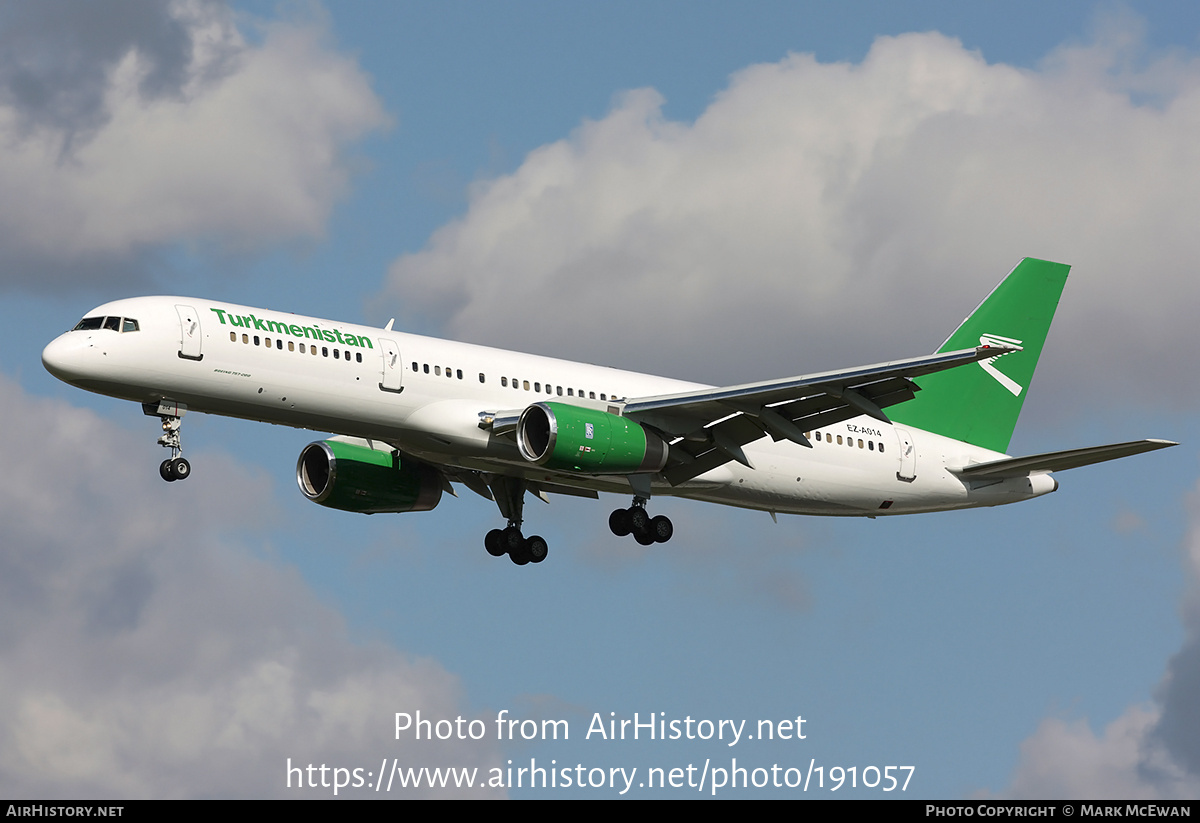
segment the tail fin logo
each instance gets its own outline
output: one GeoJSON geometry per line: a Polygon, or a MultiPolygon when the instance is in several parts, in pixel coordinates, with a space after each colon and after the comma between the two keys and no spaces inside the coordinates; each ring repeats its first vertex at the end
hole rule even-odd
{"type": "MultiPolygon", "coordinates": [[[[993,363],[1005,355],[1001,354],[978,362],[981,367],[1007,390],[1015,396],[1019,396],[1023,387],[997,369],[993,363]]],[[[1020,340],[992,334],[985,334],[980,337],[980,344],[985,346],[990,345],[1003,345],[1020,346],[1022,341],[1020,340]]]]}

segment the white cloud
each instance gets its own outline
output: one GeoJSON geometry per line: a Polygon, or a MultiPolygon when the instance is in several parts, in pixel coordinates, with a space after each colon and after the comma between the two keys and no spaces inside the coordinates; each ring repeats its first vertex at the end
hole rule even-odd
{"type": "Polygon", "coordinates": [[[1182,611],[1186,639],[1181,649],[1169,660],[1153,706],[1132,706],[1106,727],[1102,737],[1094,734],[1085,718],[1069,722],[1059,718],[1047,718],[1021,746],[1021,755],[1006,796],[1022,798],[1193,798],[1200,796],[1200,509],[1200,487],[1193,495],[1193,514],[1190,532],[1184,546],[1184,564],[1187,586],[1182,611]]]}
{"type": "Polygon", "coordinates": [[[0,381],[0,421],[7,431],[37,431],[38,437],[11,439],[0,478],[0,519],[7,525],[0,556],[0,786],[8,796],[73,797],[163,797],[296,796],[285,788],[287,761],[378,770],[384,756],[410,765],[488,767],[502,763],[494,742],[459,744],[394,739],[393,712],[421,710],[424,716],[453,718],[464,713],[458,680],[433,660],[412,659],[385,645],[355,645],[338,615],[319,604],[295,572],[262,560],[227,535],[262,527],[273,511],[273,499],[260,478],[232,461],[209,457],[206,471],[188,480],[186,491],[158,480],[154,466],[128,458],[140,450],[132,437],[82,410],[28,397],[7,379],[0,381]]]}
{"type": "Polygon", "coordinates": [[[1034,734],[1022,744],[1019,764],[1005,796],[1014,798],[1127,799],[1190,798],[1200,792],[1200,778],[1188,775],[1173,762],[1165,751],[1151,744],[1149,734],[1161,718],[1155,709],[1134,706],[1107,726],[1103,735],[1097,737],[1084,719],[1068,722],[1058,718],[1045,719],[1034,734]]]}
{"type": "MultiPolygon", "coordinates": [[[[141,41],[108,46],[107,58],[86,65],[105,79],[93,99],[53,118],[12,96],[0,97],[0,242],[7,265],[6,279],[29,281],[31,273],[62,272],[127,258],[154,247],[181,241],[214,241],[227,248],[259,247],[282,240],[320,236],[333,203],[346,191],[350,170],[345,154],[348,144],[387,120],[358,64],[328,47],[322,21],[264,23],[261,44],[246,43],[225,6],[200,2],[177,2],[158,9],[173,27],[185,31],[188,47],[178,68],[179,82],[166,91],[147,81],[161,73],[153,37],[166,30],[165,23],[141,41]]],[[[45,48],[64,62],[87,32],[64,32],[47,31],[45,48]]],[[[47,80],[43,98],[64,94],[47,80]]],[[[64,86],[71,78],[52,78],[64,86]]]]}
{"type": "Polygon", "coordinates": [[[1146,61],[1123,36],[1057,51],[1036,71],[989,63],[951,38],[931,33],[879,38],[861,64],[822,64],[805,54],[739,71],[694,124],[666,120],[659,94],[648,88],[625,93],[607,116],[530,153],[515,173],[475,185],[467,214],[437,231],[424,250],[395,260],[379,303],[440,319],[453,337],[719,382],[737,382],[919,354],[934,348],[1022,255],[1056,258],[1076,266],[1050,346],[1061,363],[1056,391],[1071,404],[1102,383],[1104,392],[1131,386],[1193,399],[1194,385],[1155,367],[1165,353],[1190,344],[1190,311],[1198,299],[1200,191],[1200,66],[1174,57],[1146,61]]]}

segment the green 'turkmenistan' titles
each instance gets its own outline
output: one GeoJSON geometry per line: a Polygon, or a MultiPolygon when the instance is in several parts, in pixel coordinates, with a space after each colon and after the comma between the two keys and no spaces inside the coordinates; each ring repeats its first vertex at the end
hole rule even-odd
{"type": "Polygon", "coordinates": [[[254,329],[264,332],[288,335],[358,347],[374,348],[371,340],[367,337],[342,332],[336,329],[322,329],[316,326],[304,326],[257,318],[254,314],[246,315],[237,315],[221,309],[209,307],[219,317],[221,324],[254,329]]]}

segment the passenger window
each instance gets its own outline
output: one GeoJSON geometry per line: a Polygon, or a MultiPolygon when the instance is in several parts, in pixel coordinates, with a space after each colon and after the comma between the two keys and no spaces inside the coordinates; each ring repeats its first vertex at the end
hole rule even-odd
{"type": "MultiPolygon", "coordinates": [[[[479,373],[479,382],[482,384],[486,382],[485,374],[483,373],[479,373]]],[[[502,380],[502,386],[503,384],[503,378],[502,380]]]]}
{"type": "Polygon", "coordinates": [[[276,339],[276,347],[278,350],[282,350],[283,346],[283,344],[282,339],[276,339]]]}
{"type": "Polygon", "coordinates": [[[868,450],[874,451],[874,441],[868,441],[868,450]]]}
{"type": "Polygon", "coordinates": [[[236,342],[237,336],[235,332],[230,332],[230,338],[231,342],[236,342]]]}
{"type": "Polygon", "coordinates": [[[242,335],[242,340],[243,344],[248,344],[249,342],[249,337],[246,333],[242,335]]]}
{"type": "Polygon", "coordinates": [[[842,445],[843,443],[843,439],[842,435],[838,434],[836,439],[838,445],[842,445]]]}
{"type": "Polygon", "coordinates": [[[884,452],[884,445],[881,441],[881,443],[879,443],[879,449],[878,449],[880,453],[884,452]]]}
{"type": "Polygon", "coordinates": [[[322,350],[322,355],[323,357],[327,357],[329,356],[328,351],[328,347],[322,347],[321,352],[322,350]]]}
{"type": "Polygon", "coordinates": [[[256,335],[256,336],[253,337],[253,342],[255,346],[259,346],[260,344],[260,337],[256,335]]]}
{"type": "Polygon", "coordinates": [[[299,352],[303,354],[306,353],[306,344],[302,342],[302,343],[299,344],[299,352]]]}
{"type": "Polygon", "coordinates": [[[864,447],[864,442],[862,439],[858,439],[858,448],[863,449],[864,447]]]}
{"type": "Polygon", "coordinates": [[[463,379],[463,373],[461,369],[457,369],[459,370],[456,370],[456,376],[459,380],[463,379]]]}
{"type": "Polygon", "coordinates": [[[291,351],[295,351],[295,345],[294,341],[289,340],[288,343],[288,350],[291,351]]]}
{"type": "Polygon", "coordinates": [[[593,392],[589,392],[588,395],[589,399],[595,400],[595,393],[593,392]]]}
{"type": "Polygon", "coordinates": [[[412,363],[412,370],[414,373],[419,371],[418,364],[415,360],[412,363]]]}
{"type": "Polygon", "coordinates": [[[507,387],[508,385],[508,378],[503,376],[502,376],[500,380],[501,382],[501,386],[503,387],[507,387]]]}
{"type": "Polygon", "coordinates": [[[572,388],[568,388],[567,391],[567,396],[574,396],[572,388]]]}
{"type": "Polygon", "coordinates": [[[434,372],[435,376],[441,376],[441,367],[435,364],[434,368],[434,372]]]}
{"type": "Polygon", "coordinates": [[[541,390],[541,385],[539,382],[535,382],[534,385],[534,390],[538,392],[542,391],[541,390]]]}
{"type": "Polygon", "coordinates": [[[556,386],[556,392],[558,396],[562,396],[563,394],[563,388],[560,386],[556,386]]]}
{"type": "Polygon", "coordinates": [[[525,391],[529,391],[530,389],[530,385],[529,381],[525,380],[527,381],[523,381],[523,387],[525,391]]]}
{"type": "Polygon", "coordinates": [[[362,361],[362,353],[360,352],[356,352],[356,362],[361,363],[362,361]]]}
{"type": "Polygon", "coordinates": [[[428,375],[430,372],[430,368],[428,364],[423,364],[423,372],[428,375]]]}
{"type": "Polygon", "coordinates": [[[453,379],[453,370],[449,367],[445,367],[445,376],[449,379],[453,379]]]}

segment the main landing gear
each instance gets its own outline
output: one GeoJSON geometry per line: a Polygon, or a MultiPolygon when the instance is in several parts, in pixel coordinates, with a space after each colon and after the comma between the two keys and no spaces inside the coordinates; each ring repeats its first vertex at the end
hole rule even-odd
{"type": "Polygon", "coordinates": [[[171,450],[171,456],[160,464],[159,472],[162,479],[168,482],[187,479],[191,472],[190,463],[181,456],[182,449],[180,432],[182,417],[186,412],[186,405],[164,402],[157,404],[143,404],[144,413],[150,416],[158,416],[161,420],[163,435],[156,441],[162,446],[171,450]]]}
{"type": "MultiPolygon", "coordinates": [[[[524,496],[528,486],[523,479],[496,475],[485,475],[483,479],[508,524],[506,528],[489,530],[484,539],[485,549],[494,557],[508,555],[514,564],[522,566],[532,563],[540,563],[547,557],[548,549],[546,541],[540,536],[524,537],[521,530],[524,496]]],[[[628,508],[614,510],[609,517],[609,527],[614,534],[621,537],[632,534],[638,543],[645,546],[667,542],[673,536],[673,523],[664,515],[651,517],[645,509],[650,492],[648,479],[643,478],[630,478],[635,492],[632,505],[628,508]]]]}
{"type": "Polygon", "coordinates": [[[547,557],[548,545],[542,537],[536,535],[528,538],[522,535],[520,524],[510,522],[506,529],[492,529],[485,537],[485,548],[494,558],[507,554],[515,565],[525,565],[529,563],[540,563],[547,557]]]}
{"type": "Polygon", "coordinates": [[[630,508],[613,510],[609,518],[609,527],[613,534],[620,537],[632,534],[638,543],[645,546],[666,542],[673,536],[673,525],[670,519],[664,515],[650,517],[645,508],[646,500],[636,495],[630,508]]]}
{"type": "Polygon", "coordinates": [[[495,558],[507,554],[514,564],[521,566],[544,561],[548,553],[548,543],[540,536],[524,537],[521,530],[524,496],[526,489],[525,481],[516,478],[497,476],[488,484],[502,515],[509,521],[505,529],[494,529],[488,532],[484,540],[486,551],[495,558]]]}

